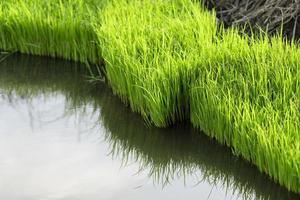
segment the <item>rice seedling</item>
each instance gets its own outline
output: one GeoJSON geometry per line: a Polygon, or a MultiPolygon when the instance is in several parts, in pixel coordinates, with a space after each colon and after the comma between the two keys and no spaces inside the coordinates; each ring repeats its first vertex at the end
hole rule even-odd
{"type": "Polygon", "coordinates": [[[106,63],[107,77],[112,88],[133,110],[142,114],[146,120],[160,127],[164,127],[176,122],[190,119],[193,125],[201,129],[210,136],[216,138],[219,142],[232,147],[236,155],[240,155],[254,164],[262,171],[270,176],[275,181],[293,191],[300,192],[300,158],[299,115],[297,111],[299,107],[299,69],[300,61],[298,57],[300,51],[296,44],[285,41],[280,35],[269,38],[262,32],[259,38],[249,37],[245,34],[240,35],[238,30],[233,28],[227,30],[217,25],[214,14],[206,12],[199,4],[189,0],[167,1],[137,1],[112,1],[101,14],[101,26],[98,31],[99,43],[102,49],[102,55],[106,63]]]}
{"type": "Polygon", "coordinates": [[[100,59],[99,54],[99,48],[96,43],[97,39],[94,31],[91,22],[97,11],[102,8],[107,0],[69,0],[65,1],[61,0],[53,0],[49,1],[45,0],[38,1],[34,0],[0,1],[0,49],[16,52],[14,51],[36,55],[41,55],[64,58],[70,60],[85,62],[98,63],[100,59]]]}
{"type": "Polygon", "coordinates": [[[291,190],[299,192],[300,187],[300,175],[299,171],[300,161],[299,108],[299,91],[298,86],[300,61],[298,57],[300,50],[294,45],[288,44],[277,37],[271,39],[265,38],[258,40],[251,40],[241,37],[233,32],[225,34],[222,41],[217,44],[217,48],[212,57],[207,59],[209,61],[199,77],[192,86],[190,102],[191,108],[191,120],[194,125],[204,130],[206,134],[216,138],[220,142],[232,147],[236,155],[240,155],[256,165],[262,171],[268,174],[277,182],[291,190]],[[208,67],[211,73],[205,73],[208,67]]]}
{"type": "Polygon", "coordinates": [[[192,75],[192,70],[194,58],[201,55],[212,41],[216,33],[217,27],[214,15],[207,12],[203,12],[201,6],[185,0],[183,1],[175,1],[171,3],[166,1],[158,1],[154,4],[150,1],[115,1],[106,7],[101,16],[101,26],[98,31],[99,41],[103,58],[107,62],[105,67],[107,78],[115,93],[119,95],[123,101],[128,102],[132,109],[140,113],[148,120],[152,122],[157,126],[164,127],[179,121],[187,119],[189,115],[189,92],[188,88],[192,75]]]}

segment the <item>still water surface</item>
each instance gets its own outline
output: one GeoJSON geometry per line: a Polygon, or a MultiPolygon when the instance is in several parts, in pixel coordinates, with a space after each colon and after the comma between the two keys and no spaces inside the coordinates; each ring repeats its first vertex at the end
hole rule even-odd
{"type": "Polygon", "coordinates": [[[93,85],[87,82],[88,73],[83,70],[83,66],[65,61],[19,55],[12,55],[0,63],[0,199],[11,200],[99,200],[120,199],[124,200],[183,199],[196,200],[251,199],[292,200],[300,199],[298,195],[289,192],[271,181],[249,164],[234,156],[229,149],[219,145],[188,125],[180,125],[166,129],[158,129],[146,126],[141,118],[132,112],[112,94],[110,89],[103,84],[93,85]]]}

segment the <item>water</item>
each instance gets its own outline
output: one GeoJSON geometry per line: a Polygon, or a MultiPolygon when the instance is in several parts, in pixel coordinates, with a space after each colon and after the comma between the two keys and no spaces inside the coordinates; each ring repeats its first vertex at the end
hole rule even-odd
{"type": "Polygon", "coordinates": [[[0,199],[11,200],[70,200],[82,199],[86,200],[117,199],[127,200],[154,199],[195,199],[199,200],[206,199],[216,200],[231,199],[267,199],[278,200],[299,199],[298,195],[291,193],[271,181],[248,163],[232,155],[230,149],[219,145],[185,123],[168,129],[158,129],[146,126],[141,118],[132,112],[112,94],[110,89],[103,84],[93,85],[87,82],[88,74],[80,65],[64,61],[20,55],[12,55],[0,63],[0,199]]]}

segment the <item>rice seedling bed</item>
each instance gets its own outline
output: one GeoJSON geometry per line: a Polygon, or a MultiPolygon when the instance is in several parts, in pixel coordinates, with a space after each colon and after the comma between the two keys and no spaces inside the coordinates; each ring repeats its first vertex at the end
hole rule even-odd
{"type": "Polygon", "coordinates": [[[26,0],[12,1],[8,0],[0,4],[0,49],[71,59],[76,61],[96,63],[104,58],[106,78],[115,93],[136,112],[140,113],[148,122],[160,127],[165,127],[181,121],[189,121],[210,136],[232,148],[234,153],[248,160],[277,182],[292,191],[300,193],[300,120],[299,107],[300,54],[300,49],[297,44],[283,40],[281,36],[268,37],[262,32],[259,38],[250,37],[234,28],[226,29],[217,24],[215,13],[206,11],[199,2],[190,0],[176,0],[172,1],[158,0],[154,2],[150,0],[116,0],[104,1],[90,0],[60,1],[62,0],[42,1],[38,5],[35,0],[26,0]]]}
{"type": "Polygon", "coordinates": [[[37,0],[7,0],[0,2],[0,49],[13,52],[17,51],[19,52],[37,55],[43,55],[62,58],[75,61],[97,63],[99,60],[99,49],[97,43],[97,39],[93,27],[92,20],[105,4],[106,0],[45,0],[35,1],[37,0]]]}
{"type": "Polygon", "coordinates": [[[239,30],[233,28],[225,30],[217,25],[214,13],[207,12],[198,4],[188,0],[174,1],[158,1],[154,4],[150,1],[115,1],[102,12],[102,24],[98,32],[103,57],[106,62],[106,69],[109,82],[115,92],[136,111],[141,113],[148,121],[160,127],[164,127],[177,122],[190,119],[193,125],[203,130],[206,134],[231,147],[236,155],[240,155],[254,164],[263,172],[267,173],[272,179],[291,190],[296,192],[300,192],[300,175],[299,94],[300,62],[299,55],[300,51],[296,44],[284,41],[281,36],[270,38],[262,32],[259,38],[250,37],[239,34],[239,30]]]}

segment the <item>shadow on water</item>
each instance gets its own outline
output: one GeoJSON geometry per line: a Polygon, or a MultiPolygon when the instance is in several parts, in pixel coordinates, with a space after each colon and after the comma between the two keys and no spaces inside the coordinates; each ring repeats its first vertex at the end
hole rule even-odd
{"type": "Polygon", "coordinates": [[[299,199],[299,195],[290,192],[269,180],[266,175],[259,173],[257,169],[246,162],[232,155],[230,149],[223,147],[186,124],[179,125],[166,129],[160,129],[146,126],[143,121],[138,115],[133,113],[113,95],[108,87],[104,84],[92,85],[85,81],[88,73],[83,66],[65,61],[20,55],[13,55],[8,57],[0,63],[0,98],[6,98],[11,105],[15,104],[21,99],[29,102],[34,97],[41,95],[45,97],[58,93],[63,94],[67,100],[66,115],[75,113],[79,116],[91,111],[88,107],[92,107],[92,113],[98,119],[93,124],[95,128],[99,125],[105,126],[105,142],[109,143],[112,159],[122,159],[124,165],[132,159],[140,166],[140,171],[148,171],[150,177],[156,185],[165,186],[172,183],[175,179],[194,175],[200,173],[197,179],[200,183],[205,180],[212,185],[220,183],[225,187],[232,190],[244,199],[265,199],[278,200],[299,199]]]}

